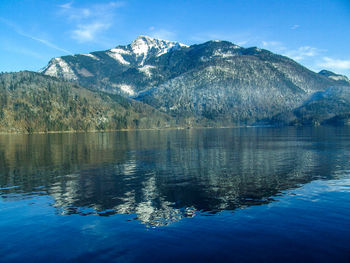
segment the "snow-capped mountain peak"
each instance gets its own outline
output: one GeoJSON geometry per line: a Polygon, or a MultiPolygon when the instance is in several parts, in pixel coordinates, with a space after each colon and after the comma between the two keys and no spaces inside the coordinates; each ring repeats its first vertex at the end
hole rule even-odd
{"type": "Polygon", "coordinates": [[[171,50],[177,49],[183,47],[189,47],[186,45],[182,44],[178,42],[158,39],[147,36],[141,35],[139,36],[130,45],[132,52],[138,57],[143,57],[143,58],[140,64],[142,65],[147,57],[149,56],[150,52],[152,52],[152,55],[159,56],[164,54],[170,51],[171,50]]]}
{"type": "MultiPolygon", "coordinates": [[[[63,57],[53,58],[46,67],[40,70],[44,74],[57,77],[60,77],[66,80],[76,80],[80,74],[88,72],[86,68],[84,67],[75,70],[70,58],[74,58],[74,60],[79,60],[82,56],[87,57],[96,62],[97,61],[104,63],[99,56],[99,54],[104,53],[114,60],[120,65],[128,67],[136,64],[145,75],[150,76],[151,74],[150,69],[153,67],[143,67],[147,64],[146,61],[150,58],[160,56],[172,50],[178,49],[182,47],[189,47],[178,42],[158,39],[143,35],[139,35],[131,44],[124,46],[118,46],[109,50],[79,55],[75,55],[67,58],[63,57]]],[[[86,63],[93,63],[91,60],[86,63]]]]}

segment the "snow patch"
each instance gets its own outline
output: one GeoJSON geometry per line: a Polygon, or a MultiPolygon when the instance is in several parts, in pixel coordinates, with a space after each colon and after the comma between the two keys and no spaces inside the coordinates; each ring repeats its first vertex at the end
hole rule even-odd
{"type": "Polygon", "coordinates": [[[235,56],[236,55],[230,52],[222,52],[221,50],[217,50],[212,54],[215,56],[219,56],[223,58],[226,58],[235,56]]]}
{"type": "Polygon", "coordinates": [[[61,74],[63,78],[67,80],[76,80],[78,79],[74,72],[68,64],[61,58],[54,58],[50,63],[46,69],[44,71],[45,74],[48,75],[56,77],[60,77],[61,74]]]}
{"type": "Polygon", "coordinates": [[[329,76],[329,78],[330,78],[337,81],[340,80],[349,81],[349,79],[345,76],[338,75],[336,76],[329,76]]]}
{"type": "Polygon", "coordinates": [[[108,50],[113,53],[124,54],[130,54],[130,51],[125,50],[120,48],[115,48],[108,50]]]}
{"type": "Polygon", "coordinates": [[[135,93],[132,86],[125,84],[121,84],[116,86],[119,87],[121,90],[122,91],[125,93],[129,94],[131,96],[135,95],[135,93]]]}
{"type": "Polygon", "coordinates": [[[142,62],[141,60],[140,65],[143,65],[147,57],[148,57],[149,51],[154,50],[156,54],[154,55],[159,56],[160,56],[170,51],[170,50],[177,49],[181,47],[188,47],[187,45],[181,44],[177,42],[164,40],[156,39],[146,36],[139,36],[136,40],[131,43],[131,48],[134,54],[138,57],[142,57],[142,62]]]}
{"type": "Polygon", "coordinates": [[[90,57],[95,60],[101,60],[99,58],[92,54],[83,54],[81,55],[90,57]]]}
{"type": "Polygon", "coordinates": [[[157,67],[149,65],[148,65],[146,65],[140,68],[138,68],[138,70],[146,75],[146,76],[151,77],[152,75],[151,70],[157,67]]]}
{"type": "Polygon", "coordinates": [[[134,53],[138,56],[143,55],[147,55],[148,51],[154,47],[154,43],[152,43],[152,41],[147,38],[137,38],[136,40],[132,42],[131,46],[134,53]]]}
{"type": "Polygon", "coordinates": [[[123,54],[128,54],[125,52],[128,52],[121,49],[112,49],[106,52],[108,56],[109,56],[117,61],[122,64],[126,65],[130,65],[130,62],[126,61],[122,55],[123,54]]]}

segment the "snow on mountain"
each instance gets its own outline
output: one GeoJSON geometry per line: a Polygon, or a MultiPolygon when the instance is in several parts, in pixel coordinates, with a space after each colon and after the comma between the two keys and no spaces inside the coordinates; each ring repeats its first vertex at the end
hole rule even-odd
{"type": "Polygon", "coordinates": [[[345,76],[340,75],[336,76],[330,76],[328,77],[334,80],[338,80],[336,81],[341,80],[348,81],[348,78],[345,76]]]}
{"type": "Polygon", "coordinates": [[[98,60],[100,59],[95,56],[95,55],[88,53],[90,54],[82,54],[82,55],[90,57],[96,60],[98,60]]]}
{"type": "MultiPolygon", "coordinates": [[[[95,52],[96,53],[103,53],[107,55],[120,65],[126,67],[130,67],[134,65],[140,66],[139,71],[143,73],[150,78],[152,66],[144,66],[147,60],[152,57],[158,57],[167,53],[172,50],[178,49],[182,47],[187,47],[189,46],[173,41],[161,40],[146,36],[141,35],[129,45],[125,46],[120,46],[105,51],[95,52]]],[[[81,76],[85,77],[93,75],[89,74],[87,69],[83,70],[73,70],[70,65],[70,62],[74,60],[73,65],[77,61],[79,61],[79,56],[85,56],[91,58],[96,61],[100,61],[104,63],[99,56],[89,53],[91,54],[86,54],[61,57],[52,59],[47,66],[39,71],[47,75],[58,77],[68,80],[77,80],[81,76]]]]}
{"type": "Polygon", "coordinates": [[[145,61],[148,56],[150,51],[155,51],[155,56],[160,56],[170,51],[171,50],[177,49],[183,47],[188,47],[188,46],[177,42],[157,39],[146,36],[141,35],[135,40],[131,43],[131,48],[133,52],[137,57],[141,57],[143,58],[140,64],[143,65],[145,61]]]}
{"type": "Polygon", "coordinates": [[[120,63],[126,65],[130,65],[130,62],[125,59],[125,55],[129,57],[133,55],[135,56],[137,61],[139,65],[143,66],[148,58],[154,56],[158,57],[172,50],[177,49],[181,47],[185,47],[186,45],[177,42],[157,39],[146,36],[137,36],[137,39],[133,41],[130,45],[117,47],[106,51],[106,54],[116,60],[120,63]]]}
{"type": "Polygon", "coordinates": [[[108,55],[119,62],[120,63],[126,65],[130,65],[130,62],[126,61],[123,56],[123,54],[129,54],[131,53],[127,51],[120,48],[113,48],[106,52],[107,54],[108,55]]]}
{"type": "Polygon", "coordinates": [[[65,79],[66,80],[77,80],[78,78],[75,74],[74,72],[68,64],[69,63],[65,62],[62,58],[53,58],[49,63],[47,67],[42,70],[43,73],[44,71],[44,74],[56,77],[61,77],[65,79]]]}
{"type": "Polygon", "coordinates": [[[156,68],[155,66],[147,65],[144,66],[137,69],[139,70],[139,71],[143,73],[148,77],[151,77],[152,76],[152,72],[151,71],[156,68]]]}
{"type": "Polygon", "coordinates": [[[118,86],[122,91],[130,96],[136,95],[135,94],[135,93],[132,86],[124,84],[120,84],[122,85],[118,85],[118,86]]]}

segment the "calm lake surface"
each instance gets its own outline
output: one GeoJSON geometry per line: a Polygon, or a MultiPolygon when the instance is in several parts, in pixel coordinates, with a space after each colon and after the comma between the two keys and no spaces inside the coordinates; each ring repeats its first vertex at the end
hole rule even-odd
{"type": "Polygon", "coordinates": [[[0,135],[0,262],[111,262],[272,262],[350,262],[350,128],[319,127],[315,128],[272,128],[204,129],[114,132],[106,133],[29,135],[0,135]]]}

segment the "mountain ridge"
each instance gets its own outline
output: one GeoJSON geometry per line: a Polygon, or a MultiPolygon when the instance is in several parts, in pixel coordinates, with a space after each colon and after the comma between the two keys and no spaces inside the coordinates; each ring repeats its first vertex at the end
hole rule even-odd
{"type": "MultiPolygon", "coordinates": [[[[107,50],[61,57],[52,59],[42,73],[64,81],[69,81],[94,92],[120,95],[140,107],[164,114],[167,121],[178,126],[203,127],[240,126],[266,124],[279,125],[314,125],[330,123],[329,119],[342,120],[342,123],[348,123],[346,117],[350,110],[346,103],[340,108],[334,104],[344,99],[337,91],[331,99],[326,96],[316,100],[317,95],[339,88],[344,91],[350,88],[350,83],[346,77],[329,71],[313,72],[290,58],[256,47],[244,48],[227,41],[209,41],[189,46],[173,41],[160,40],[144,36],[140,36],[128,45],[120,46],[107,50]],[[322,111],[322,105],[330,107],[330,111],[322,111]],[[320,114],[316,113],[315,108],[319,109],[320,114]]],[[[152,114],[147,118],[153,119],[152,114]]]]}
{"type": "Polygon", "coordinates": [[[347,76],[334,73],[334,72],[327,70],[321,70],[321,71],[317,73],[331,79],[343,84],[346,85],[350,84],[350,81],[347,76]]]}

